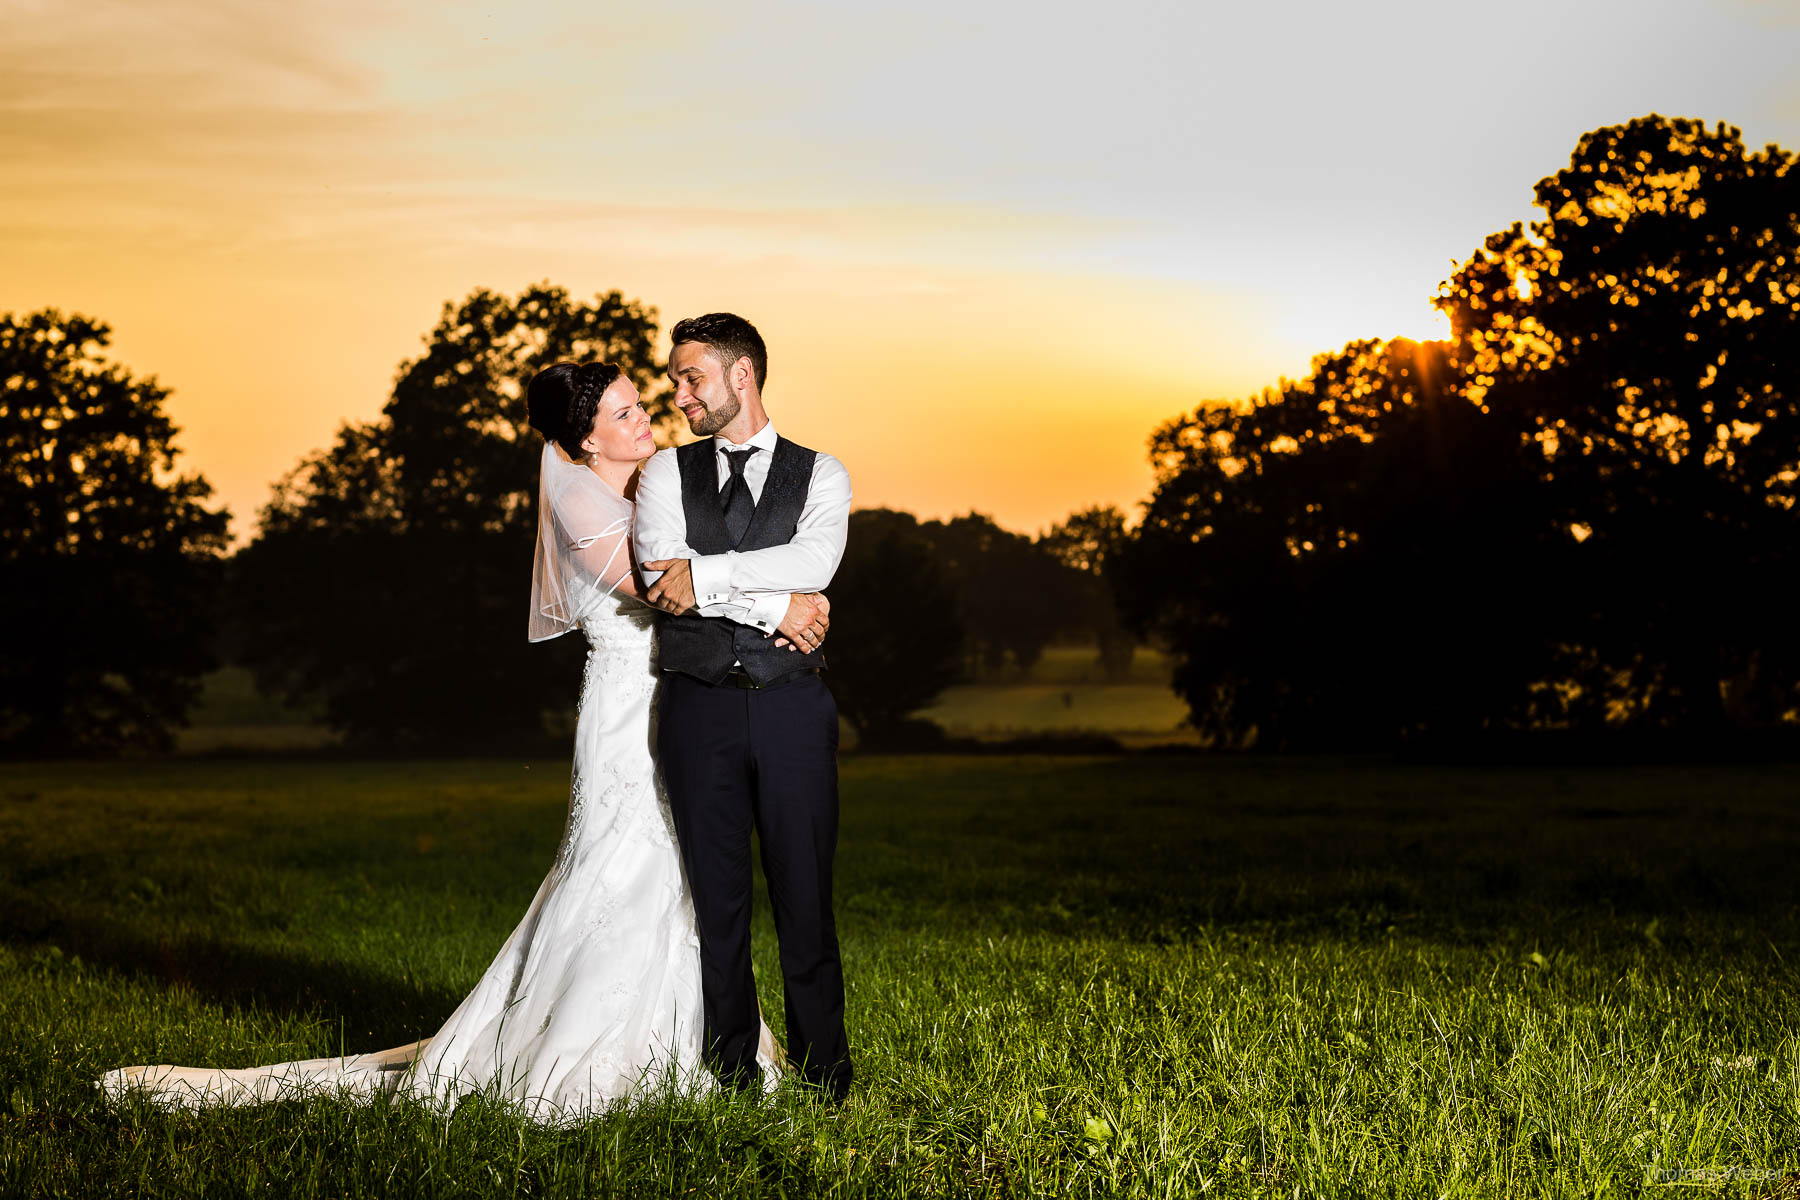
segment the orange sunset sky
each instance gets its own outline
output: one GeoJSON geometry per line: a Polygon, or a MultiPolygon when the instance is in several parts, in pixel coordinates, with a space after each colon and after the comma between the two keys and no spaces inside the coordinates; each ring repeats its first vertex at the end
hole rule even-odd
{"type": "Polygon", "coordinates": [[[941,517],[975,508],[1029,532],[1093,502],[1132,505],[1148,492],[1145,438],[1156,423],[1207,398],[1243,396],[1353,337],[1442,333],[1428,302],[1438,282],[1490,232],[1529,215],[1532,183],[1563,165],[1582,131],[1653,111],[1738,124],[1751,144],[1800,142],[1800,5],[1764,1],[1342,5],[859,3],[538,4],[1,0],[0,312],[56,306],[109,320],[117,358],[171,387],[185,466],[210,478],[246,536],[272,482],[346,420],[372,417],[446,299],[548,279],[582,296],[615,287],[675,317],[728,308],[755,320],[771,346],[768,404],[782,430],[847,462],[859,500],[941,517]]]}

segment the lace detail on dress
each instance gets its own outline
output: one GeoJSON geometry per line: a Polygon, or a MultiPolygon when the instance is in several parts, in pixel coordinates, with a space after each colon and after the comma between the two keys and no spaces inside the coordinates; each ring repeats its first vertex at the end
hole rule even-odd
{"type": "Polygon", "coordinates": [[[570,800],[563,836],[558,846],[552,869],[553,875],[560,876],[566,873],[572,853],[580,833],[586,804],[586,786],[584,778],[577,768],[571,776],[570,800]]]}

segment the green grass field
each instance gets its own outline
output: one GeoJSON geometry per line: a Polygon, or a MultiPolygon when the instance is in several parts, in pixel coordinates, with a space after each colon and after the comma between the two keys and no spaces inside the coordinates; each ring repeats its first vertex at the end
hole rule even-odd
{"type": "MultiPolygon", "coordinates": [[[[355,1107],[321,1100],[190,1116],[101,1106],[90,1081],[107,1067],[140,1061],[236,1065],[391,1046],[434,1029],[481,971],[541,880],[562,825],[566,763],[196,761],[0,766],[0,1195],[235,1196],[943,1195],[1358,1196],[1793,1195],[1800,1169],[1800,808],[1800,772],[1792,768],[1438,769],[1341,762],[1167,757],[1116,760],[846,757],[838,897],[859,1086],[846,1105],[824,1108],[785,1092],[763,1107],[727,1099],[623,1110],[571,1132],[542,1131],[474,1101],[445,1122],[404,1102],[355,1107]]],[[[758,914],[757,958],[765,1011],[781,1010],[767,911],[758,914]]]]}

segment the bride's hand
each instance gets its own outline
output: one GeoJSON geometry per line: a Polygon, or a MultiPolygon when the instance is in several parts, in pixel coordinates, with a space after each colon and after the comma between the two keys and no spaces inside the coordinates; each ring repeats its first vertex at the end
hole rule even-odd
{"type": "Polygon", "coordinates": [[[794,593],[790,598],[787,613],[776,632],[775,646],[799,651],[814,651],[822,645],[829,627],[829,598],[819,593],[794,593]]]}
{"type": "Polygon", "coordinates": [[[664,611],[678,615],[692,610],[697,603],[694,591],[689,559],[678,558],[646,562],[642,565],[645,570],[661,572],[660,577],[647,590],[645,597],[648,603],[664,611]]]}

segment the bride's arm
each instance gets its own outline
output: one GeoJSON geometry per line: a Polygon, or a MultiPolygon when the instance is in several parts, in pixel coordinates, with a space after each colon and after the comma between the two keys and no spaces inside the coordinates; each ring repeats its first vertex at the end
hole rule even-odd
{"type": "Polygon", "coordinates": [[[634,561],[630,539],[627,535],[624,550],[624,571],[611,585],[614,591],[640,600],[644,599],[646,589],[632,565],[634,561]]]}
{"type": "Polygon", "coordinates": [[[591,578],[598,587],[642,599],[645,591],[634,570],[630,531],[627,521],[618,520],[600,535],[581,539],[570,548],[575,566],[591,578]]]}

